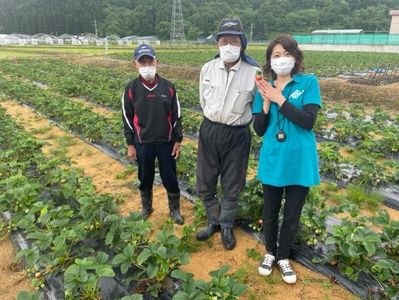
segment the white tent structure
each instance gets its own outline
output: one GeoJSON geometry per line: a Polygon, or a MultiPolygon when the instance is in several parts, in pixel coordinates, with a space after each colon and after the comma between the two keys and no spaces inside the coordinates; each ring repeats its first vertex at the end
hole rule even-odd
{"type": "Polygon", "coordinates": [[[32,36],[31,35],[21,34],[12,34],[22,39],[28,40],[32,39],[32,36]]]}
{"type": "Polygon", "coordinates": [[[145,36],[141,37],[134,35],[123,37],[123,38],[113,34],[109,35],[104,38],[101,38],[91,33],[80,35],[63,34],[58,37],[50,34],[40,33],[32,36],[23,34],[0,34],[0,45],[25,45],[29,44],[36,45],[41,45],[45,44],[50,45],[61,45],[65,44],[80,45],[90,45],[88,44],[105,45],[116,44],[120,45],[145,44],[160,45],[160,40],[155,36],[145,36]]]}
{"type": "Polygon", "coordinates": [[[95,42],[100,38],[94,34],[90,33],[88,33],[82,36],[83,44],[85,45],[97,43],[95,42]]]}
{"type": "Polygon", "coordinates": [[[69,41],[70,43],[73,36],[69,34],[63,34],[61,35],[57,38],[62,39],[65,41],[63,42],[67,42],[69,41]]]}
{"type": "Polygon", "coordinates": [[[63,44],[68,43],[66,44],[71,44],[73,39],[74,39],[74,36],[70,34],[63,34],[58,37],[58,44],[63,44]]]}
{"type": "Polygon", "coordinates": [[[33,36],[32,39],[32,44],[34,43],[33,41],[36,40],[38,44],[47,44],[51,45],[55,43],[57,41],[57,37],[56,36],[42,33],[40,33],[33,36]]]}
{"type": "Polygon", "coordinates": [[[112,34],[107,36],[104,38],[108,41],[116,41],[121,39],[118,35],[112,34]]]}
{"type": "Polygon", "coordinates": [[[119,45],[131,45],[133,43],[137,43],[138,36],[134,35],[130,35],[132,36],[127,36],[122,38],[118,44],[119,45]]]}
{"type": "Polygon", "coordinates": [[[133,35],[129,36],[127,36],[122,38],[123,41],[127,41],[128,40],[133,41],[137,41],[138,37],[139,36],[133,35]]]}
{"type": "Polygon", "coordinates": [[[1,34],[0,37],[0,45],[25,45],[31,42],[31,37],[27,35],[17,34],[1,34]]]}
{"type": "Polygon", "coordinates": [[[138,37],[137,39],[137,43],[140,44],[147,44],[160,45],[160,39],[154,36],[145,36],[143,37],[138,37]]]}

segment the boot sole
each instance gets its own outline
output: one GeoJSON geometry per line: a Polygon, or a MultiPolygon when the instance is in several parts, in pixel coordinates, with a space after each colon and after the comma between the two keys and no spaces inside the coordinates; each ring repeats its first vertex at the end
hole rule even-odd
{"type": "Polygon", "coordinates": [[[236,244],[236,241],[234,244],[230,245],[226,245],[226,244],[222,239],[222,243],[225,249],[228,250],[233,250],[235,248],[236,244]]]}
{"type": "Polygon", "coordinates": [[[181,221],[174,219],[173,218],[174,223],[179,225],[183,225],[184,223],[184,219],[181,221]]]}
{"type": "Polygon", "coordinates": [[[212,236],[217,232],[221,230],[219,229],[216,230],[209,235],[204,237],[198,237],[198,235],[197,233],[196,239],[199,241],[204,241],[208,239],[212,236]]]}

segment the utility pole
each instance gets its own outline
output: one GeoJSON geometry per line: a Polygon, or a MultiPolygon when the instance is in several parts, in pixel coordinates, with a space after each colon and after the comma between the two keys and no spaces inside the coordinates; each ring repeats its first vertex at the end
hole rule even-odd
{"type": "Polygon", "coordinates": [[[173,0],[172,15],[171,23],[170,38],[171,41],[185,41],[184,26],[182,9],[181,0],[173,0]]]}
{"type": "Polygon", "coordinates": [[[96,20],[95,18],[94,23],[95,35],[98,37],[97,25],[96,20]]]}

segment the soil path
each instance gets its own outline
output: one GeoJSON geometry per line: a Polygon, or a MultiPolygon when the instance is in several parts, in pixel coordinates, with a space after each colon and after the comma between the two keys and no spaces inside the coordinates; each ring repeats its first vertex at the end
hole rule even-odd
{"type": "Polygon", "coordinates": [[[18,292],[23,290],[33,292],[34,289],[22,266],[15,263],[15,258],[16,252],[12,243],[10,239],[6,237],[3,237],[4,239],[0,241],[0,295],[2,300],[15,300],[18,292]]]}

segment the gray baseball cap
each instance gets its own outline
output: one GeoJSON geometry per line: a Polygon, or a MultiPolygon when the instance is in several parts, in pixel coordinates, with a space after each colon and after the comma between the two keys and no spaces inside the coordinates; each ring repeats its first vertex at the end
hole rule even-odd
{"type": "Polygon", "coordinates": [[[228,17],[221,20],[218,30],[218,32],[215,37],[217,41],[222,35],[235,35],[242,36],[244,35],[243,28],[241,21],[238,17],[228,17]]]}

